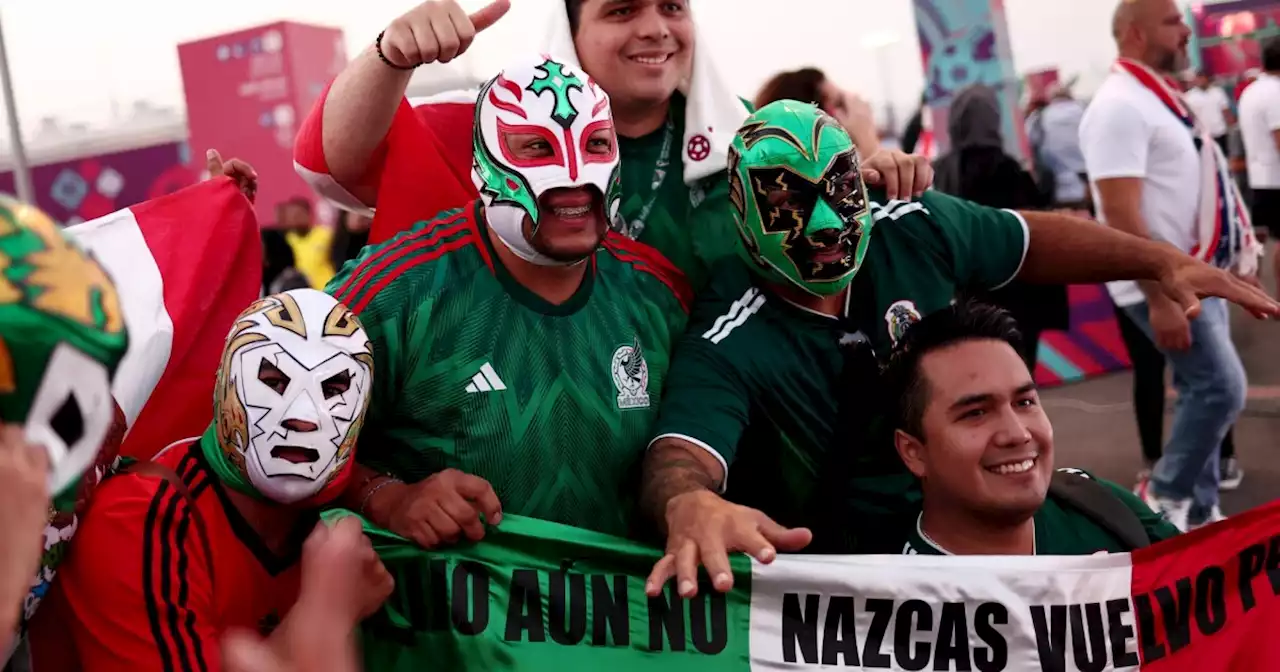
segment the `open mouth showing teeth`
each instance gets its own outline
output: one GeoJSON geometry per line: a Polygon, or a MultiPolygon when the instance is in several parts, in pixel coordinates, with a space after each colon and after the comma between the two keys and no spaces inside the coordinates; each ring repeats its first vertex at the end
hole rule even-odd
{"type": "Polygon", "coordinates": [[[572,208],[562,207],[558,207],[554,209],[555,214],[561,218],[575,218],[585,216],[590,210],[590,206],[581,206],[572,208]]]}
{"type": "Polygon", "coordinates": [[[295,464],[305,464],[318,461],[320,457],[318,451],[308,448],[296,446],[277,446],[271,449],[271,457],[278,459],[282,459],[295,464]]]}
{"type": "Polygon", "coordinates": [[[1024,473],[1030,470],[1035,466],[1037,458],[1031,458],[1017,462],[1006,463],[986,468],[987,470],[1000,475],[1011,475],[1024,473]]]}
{"type": "Polygon", "coordinates": [[[631,60],[642,64],[651,65],[661,65],[665,63],[670,59],[671,55],[665,55],[661,56],[637,56],[631,57],[631,60]]]}

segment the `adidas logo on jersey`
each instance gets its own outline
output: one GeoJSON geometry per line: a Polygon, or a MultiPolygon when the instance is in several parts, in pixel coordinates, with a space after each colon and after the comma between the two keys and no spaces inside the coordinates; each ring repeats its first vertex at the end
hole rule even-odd
{"type": "Polygon", "coordinates": [[[507,388],[490,363],[486,362],[482,366],[479,372],[473,376],[470,383],[466,386],[465,390],[468,394],[506,390],[507,388]]]}

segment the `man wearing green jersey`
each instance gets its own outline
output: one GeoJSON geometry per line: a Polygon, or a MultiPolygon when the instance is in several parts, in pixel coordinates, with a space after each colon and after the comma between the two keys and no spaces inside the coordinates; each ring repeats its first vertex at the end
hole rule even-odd
{"type": "Polygon", "coordinates": [[[948,306],[962,289],[995,289],[1012,279],[1057,283],[1096,282],[1122,277],[1152,279],[1189,311],[1198,311],[1198,296],[1222,295],[1260,314],[1280,315],[1280,307],[1250,285],[1166,247],[1064,215],[993,210],[930,191],[916,202],[891,201],[861,185],[853,143],[835,121],[812,106],[782,100],[757,111],[739,131],[730,154],[730,192],[741,234],[743,260],[727,259],[714,270],[709,286],[700,293],[667,380],[661,415],[644,466],[641,502],[647,515],[667,536],[667,554],[654,569],[649,590],[656,592],[669,576],[678,575],[681,594],[696,592],[696,565],[706,565],[718,590],[732,585],[725,552],[742,550],[769,562],[778,548],[796,551],[812,542],[810,524],[840,519],[839,532],[857,535],[852,541],[826,538],[822,547],[836,550],[898,552],[904,542],[891,518],[915,503],[911,478],[893,452],[888,428],[871,413],[867,422],[843,424],[856,407],[839,409],[840,394],[874,385],[874,376],[848,380],[841,344],[863,341],[883,355],[919,317],[948,306]],[[842,471],[856,478],[836,484],[849,501],[832,504],[821,483],[842,471]]]}
{"type": "Polygon", "coordinates": [[[545,56],[510,66],[485,86],[475,120],[473,179],[482,199],[462,209],[447,212],[363,253],[334,279],[329,289],[361,317],[373,345],[377,374],[359,458],[365,469],[348,492],[348,504],[379,525],[428,546],[484,535],[482,519],[497,524],[502,510],[612,534],[627,535],[634,505],[638,466],[651,431],[673,344],[685,325],[689,291],[682,275],[654,249],[607,232],[608,219],[618,209],[618,149],[608,98],[578,69],[545,56]]]}
{"type": "Polygon", "coordinates": [[[1179,530],[1125,488],[1073,469],[1054,470],[1053,429],[1039,402],[1032,375],[1019,354],[1020,336],[1013,318],[1004,310],[979,304],[961,303],[932,313],[908,330],[895,350],[885,374],[886,393],[895,399],[895,443],[898,455],[922,485],[922,510],[909,525],[903,554],[1084,555],[1102,552],[1127,552],[1176,535],[1179,530]]]}
{"type": "MultiPolygon", "coordinates": [[[[555,8],[550,27],[536,21],[542,52],[576,62],[612,99],[622,161],[622,199],[612,225],[622,234],[657,248],[688,276],[695,289],[702,286],[712,262],[733,254],[734,238],[724,160],[734,132],[749,113],[748,106],[733,93],[700,43],[693,0],[565,0],[555,8]]],[[[509,0],[495,0],[469,15],[456,0],[426,0],[392,21],[382,34],[348,65],[316,103],[297,136],[294,159],[301,175],[316,191],[341,207],[374,214],[370,241],[383,241],[427,215],[462,204],[443,183],[467,176],[470,168],[471,109],[478,101],[474,91],[451,91],[424,99],[403,99],[412,75],[421,65],[445,78],[447,70],[433,64],[449,62],[468,52],[495,22],[510,26],[509,0]],[[415,190],[404,186],[435,178],[432,190],[415,190]]],[[[864,147],[870,182],[883,183],[895,197],[910,198],[928,188],[933,170],[925,158],[864,147]]]]}

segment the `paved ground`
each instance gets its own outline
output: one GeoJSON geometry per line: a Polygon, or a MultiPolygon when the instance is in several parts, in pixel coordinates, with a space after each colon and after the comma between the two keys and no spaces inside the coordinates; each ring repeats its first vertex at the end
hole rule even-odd
{"type": "MultiPolygon", "coordinates": [[[[1124,372],[1050,390],[1044,394],[1044,404],[1053,422],[1058,466],[1077,466],[1125,485],[1131,485],[1142,461],[1131,403],[1131,373],[1124,372]]],[[[1235,438],[1238,456],[1245,471],[1243,483],[1237,491],[1223,494],[1223,509],[1229,515],[1280,498],[1280,322],[1261,322],[1239,312],[1233,319],[1233,335],[1249,377],[1250,389],[1248,405],[1236,427],[1235,438]]]]}

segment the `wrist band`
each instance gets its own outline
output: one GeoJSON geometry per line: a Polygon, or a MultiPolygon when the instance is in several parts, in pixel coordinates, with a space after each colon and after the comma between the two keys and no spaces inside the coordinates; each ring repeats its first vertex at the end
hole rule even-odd
{"type": "Polygon", "coordinates": [[[375,42],[375,46],[377,54],[381,61],[388,66],[397,70],[408,71],[416,69],[417,66],[400,66],[390,61],[383,52],[381,43],[385,34],[385,30],[380,32],[375,42]]]}
{"type": "Polygon", "coordinates": [[[403,483],[399,479],[392,477],[386,477],[383,481],[375,485],[368,490],[362,499],[358,511],[361,516],[367,517],[367,513],[366,509],[373,496],[381,489],[393,483],[403,483]]]}

